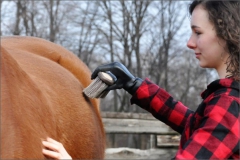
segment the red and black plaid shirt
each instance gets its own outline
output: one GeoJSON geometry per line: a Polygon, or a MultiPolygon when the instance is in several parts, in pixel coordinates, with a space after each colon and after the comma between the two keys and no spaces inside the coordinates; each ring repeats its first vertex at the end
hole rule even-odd
{"type": "Polygon", "coordinates": [[[239,83],[229,78],[213,81],[201,95],[203,99],[202,103],[198,107],[195,113],[178,101],[175,101],[171,95],[148,79],[143,82],[131,99],[131,104],[136,104],[148,111],[156,118],[165,123],[181,134],[181,139],[178,151],[176,154],[175,159],[239,159],[239,136],[239,106],[240,102],[239,93],[239,83]]]}

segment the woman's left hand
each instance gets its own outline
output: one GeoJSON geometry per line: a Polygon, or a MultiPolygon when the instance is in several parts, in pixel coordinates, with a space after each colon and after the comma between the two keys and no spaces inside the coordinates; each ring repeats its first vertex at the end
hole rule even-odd
{"type": "Polygon", "coordinates": [[[59,142],[51,138],[47,138],[47,139],[42,141],[42,143],[45,148],[43,148],[42,153],[46,156],[50,158],[56,159],[60,160],[58,159],[72,159],[70,155],[67,152],[62,144],[62,143],[59,142]]]}

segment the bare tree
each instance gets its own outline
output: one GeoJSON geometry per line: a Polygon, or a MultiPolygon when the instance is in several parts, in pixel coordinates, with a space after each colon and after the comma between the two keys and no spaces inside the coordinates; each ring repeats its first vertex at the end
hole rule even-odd
{"type": "MultiPolygon", "coordinates": [[[[187,10],[178,10],[186,5],[186,1],[165,0],[154,1],[148,0],[135,0],[129,1],[121,0],[113,1],[109,0],[89,1],[69,1],[53,0],[45,1],[25,0],[1,1],[1,13],[7,13],[8,16],[2,16],[1,26],[4,26],[1,35],[29,35],[43,38],[59,44],[73,52],[87,64],[91,70],[102,64],[117,61],[121,62],[129,69],[132,74],[141,78],[147,77],[173,95],[176,99],[181,101],[185,104],[194,109],[201,100],[199,94],[210,80],[213,71],[199,68],[198,63],[191,55],[190,51],[181,42],[186,40],[184,37],[185,31],[181,29],[185,22],[187,10]],[[10,3],[14,12],[10,12],[10,3]]],[[[130,95],[123,90],[110,91],[106,98],[101,101],[101,111],[130,112],[147,112],[137,106],[130,106],[130,95]]],[[[129,146],[134,147],[141,145],[140,137],[131,135],[129,146]]]]}
{"type": "MultiPolygon", "coordinates": [[[[29,3],[27,0],[18,0],[14,2],[16,3],[16,9],[15,22],[13,32],[12,30],[13,35],[19,35],[23,34],[26,35],[30,35],[35,36],[29,32],[31,32],[30,30],[35,28],[34,23],[30,28],[29,25],[29,20],[30,18],[28,13],[29,11],[29,3]]],[[[32,2],[30,2],[30,3],[34,3],[32,2]]]]}
{"type": "Polygon", "coordinates": [[[15,22],[15,26],[13,31],[13,35],[20,35],[20,25],[19,27],[21,18],[22,11],[22,7],[21,0],[17,0],[16,3],[16,11],[15,22]]]}
{"type": "Polygon", "coordinates": [[[78,13],[78,15],[81,15],[78,21],[75,23],[82,27],[79,27],[79,37],[78,50],[76,54],[88,65],[93,61],[92,56],[96,46],[99,44],[99,36],[98,36],[100,31],[95,27],[96,25],[96,20],[98,12],[98,6],[95,4],[97,3],[89,2],[83,2],[86,4],[85,8],[81,8],[78,13]]]}
{"type": "Polygon", "coordinates": [[[159,84],[161,86],[167,90],[169,90],[169,84],[168,86],[169,81],[168,77],[169,71],[168,72],[169,55],[172,53],[171,48],[177,44],[178,43],[173,43],[175,36],[179,30],[179,29],[182,25],[184,21],[183,19],[187,17],[179,15],[177,7],[181,6],[180,2],[174,1],[170,1],[172,0],[166,1],[163,0],[156,4],[154,6],[157,12],[157,17],[155,14],[154,16],[157,20],[156,19],[153,25],[154,29],[154,31],[150,30],[150,32],[152,36],[152,44],[150,45],[149,52],[149,56],[153,57],[151,58],[150,58],[148,63],[152,64],[149,69],[149,75],[151,75],[155,83],[159,84]]]}
{"type": "MultiPolygon", "coordinates": [[[[189,92],[197,92],[196,85],[190,80],[186,78],[196,78],[197,74],[201,76],[204,81],[197,80],[199,85],[210,81],[208,77],[210,73],[202,70],[192,71],[193,67],[190,63],[189,57],[185,56],[179,59],[179,52],[187,53],[179,42],[179,31],[187,14],[180,14],[178,9],[187,4],[180,1],[167,0],[155,1],[138,0],[128,1],[120,0],[116,1],[104,0],[91,2],[83,1],[73,1],[69,3],[66,1],[55,0],[45,1],[35,1],[17,0],[10,2],[15,4],[16,11],[11,19],[14,19],[14,24],[4,22],[8,28],[12,29],[12,34],[19,35],[27,35],[41,37],[62,45],[72,51],[88,65],[92,69],[103,63],[108,63],[111,61],[119,61],[125,65],[134,75],[141,78],[148,77],[154,82],[173,94],[174,97],[187,103],[192,103],[190,99],[189,92]],[[182,82],[187,82],[185,88],[178,87],[182,82]],[[182,67],[181,71],[175,69],[182,67]],[[180,72],[184,75],[181,79],[180,72]],[[196,91],[192,91],[194,87],[196,91]],[[189,64],[184,66],[182,64],[189,64]]],[[[145,112],[137,106],[130,106],[129,100],[130,96],[123,90],[118,90],[110,93],[108,97],[102,101],[103,106],[107,106],[114,111],[125,112],[145,112]]]]}
{"type": "Polygon", "coordinates": [[[49,27],[50,31],[49,36],[49,40],[53,42],[55,41],[57,32],[59,32],[59,21],[58,20],[59,16],[58,18],[59,14],[58,16],[59,10],[60,0],[50,0],[48,1],[43,1],[43,5],[44,5],[48,13],[50,22],[49,23],[49,27]]]}
{"type": "MultiPolygon", "coordinates": [[[[144,32],[145,20],[148,7],[151,1],[126,1],[122,0],[116,1],[110,1],[104,0],[99,3],[103,13],[102,18],[106,20],[106,27],[100,28],[101,32],[104,36],[108,45],[105,49],[110,53],[110,61],[119,61],[124,64],[125,64],[127,68],[137,76],[142,77],[141,64],[141,57],[140,48],[141,38],[144,32]],[[120,53],[119,48],[121,48],[120,53]]],[[[129,96],[126,92],[120,91],[114,93],[115,101],[114,100],[115,111],[129,111],[129,96]]]]}

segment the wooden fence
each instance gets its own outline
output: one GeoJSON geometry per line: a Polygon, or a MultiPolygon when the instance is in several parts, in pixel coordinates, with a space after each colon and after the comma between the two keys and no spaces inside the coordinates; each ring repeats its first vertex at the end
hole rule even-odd
{"type": "Polygon", "coordinates": [[[104,125],[106,133],[107,134],[149,134],[150,136],[150,149],[153,148],[177,147],[178,147],[179,143],[180,135],[165,124],[158,120],[154,118],[151,114],[143,113],[126,113],[106,112],[102,112],[102,118],[104,125]]]}

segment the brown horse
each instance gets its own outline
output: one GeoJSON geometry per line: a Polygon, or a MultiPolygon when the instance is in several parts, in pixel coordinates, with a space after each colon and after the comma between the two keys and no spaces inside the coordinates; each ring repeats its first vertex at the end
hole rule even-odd
{"type": "Polygon", "coordinates": [[[39,38],[29,37],[14,36],[12,37],[2,37],[1,40],[1,142],[0,159],[44,159],[42,152],[42,145],[41,140],[48,136],[62,143],[73,159],[104,159],[105,143],[105,135],[99,109],[99,101],[95,99],[89,99],[83,95],[82,90],[91,83],[90,77],[91,73],[88,67],[78,58],[74,54],[60,46],[51,42],[39,38]]]}

